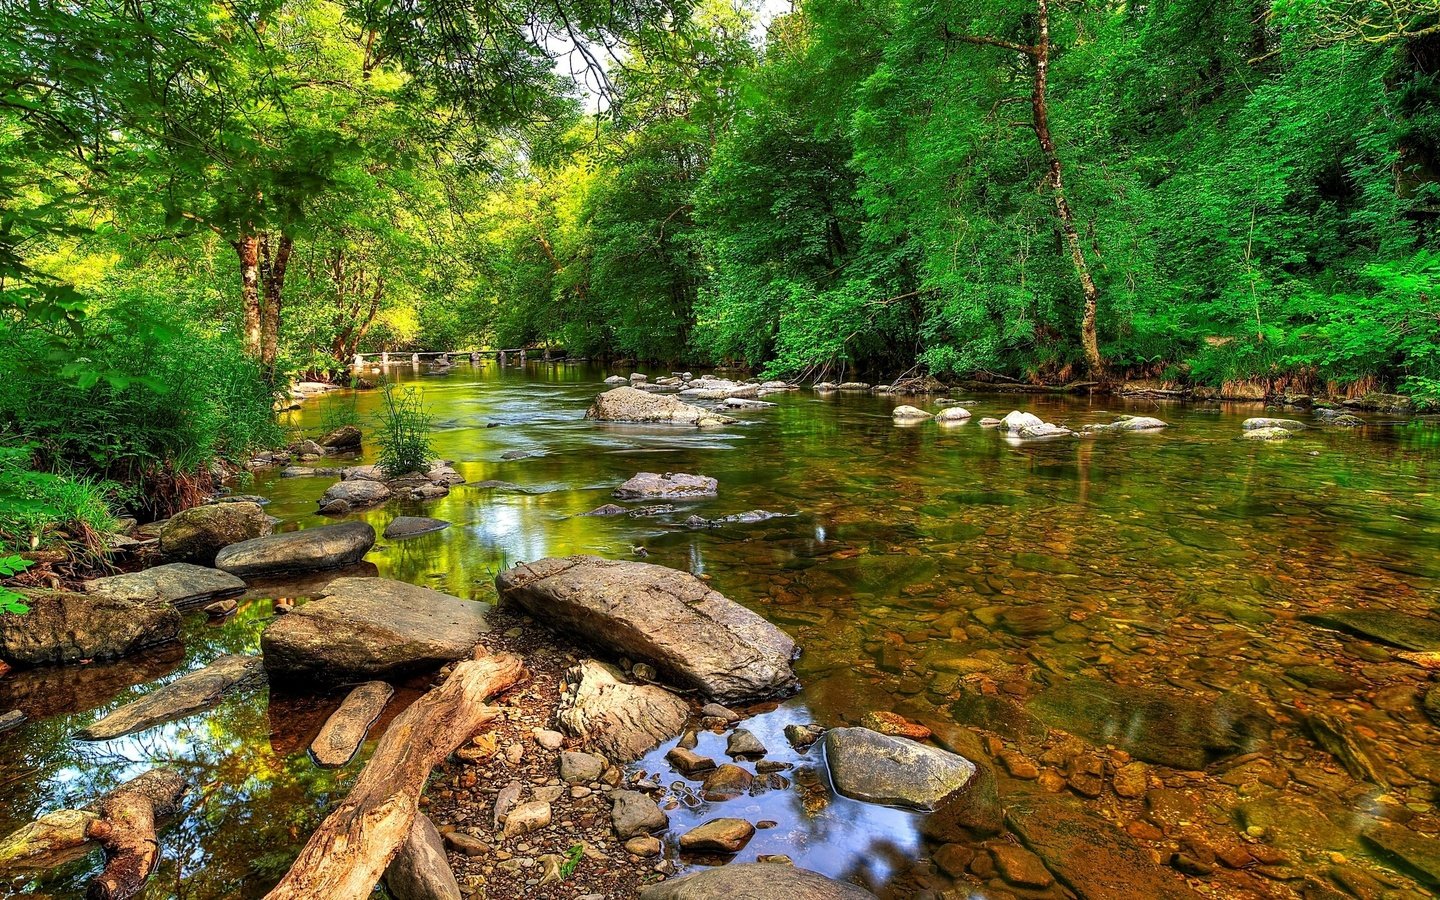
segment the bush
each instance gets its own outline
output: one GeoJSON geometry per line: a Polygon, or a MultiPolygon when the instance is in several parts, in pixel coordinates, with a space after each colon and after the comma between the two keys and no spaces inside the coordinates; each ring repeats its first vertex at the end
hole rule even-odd
{"type": "Polygon", "coordinates": [[[392,477],[414,472],[427,472],[434,454],[428,439],[432,419],[424,412],[422,396],[418,390],[411,388],[402,388],[387,380],[381,384],[383,407],[377,417],[379,429],[377,442],[380,449],[379,464],[386,475],[392,477]]]}
{"type": "Polygon", "coordinates": [[[121,485],[145,512],[163,516],[192,504],[212,488],[216,460],[241,460],[253,449],[278,443],[282,436],[274,418],[272,393],[257,364],[246,357],[236,341],[187,325],[167,324],[137,303],[90,318],[83,332],[48,327],[24,320],[0,323],[0,377],[7,389],[0,393],[0,442],[29,449],[33,469],[121,485]]]}
{"type": "Polygon", "coordinates": [[[60,544],[71,550],[73,555],[96,555],[104,549],[103,537],[116,528],[107,498],[115,487],[84,478],[71,478],[31,469],[31,448],[0,448],[0,549],[7,552],[33,550],[60,544]]]}

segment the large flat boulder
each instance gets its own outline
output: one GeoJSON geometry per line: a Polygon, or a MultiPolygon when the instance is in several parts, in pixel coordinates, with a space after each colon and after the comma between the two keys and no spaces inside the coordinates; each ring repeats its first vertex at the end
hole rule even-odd
{"type": "Polygon", "coordinates": [[[859,886],[834,880],[814,872],[787,864],[754,862],[733,864],[707,869],[650,886],[639,894],[640,900],[774,900],[782,897],[788,900],[873,900],[873,894],[859,886]]]}
{"type": "Polygon", "coordinates": [[[737,420],[704,408],[686,403],[672,396],[650,393],[624,385],[599,395],[585,414],[586,418],[600,421],[665,424],[706,427],[734,424],[737,420]]]}
{"type": "Polygon", "coordinates": [[[273,521],[258,503],[245,501],[204,505],[182,511],[165,522],[159,532],[159,549],[167,560],[211,565],[221,549],[229,545],[270,534],[273,530],[273,521]]]}
{"type": "Polygon", "coordinates": [[[373,527],[361,520],[260,537],[230,545],[216,556],[216,567],[237,576],[250,577],[342,567],[359,562],[374,544],[376,537],[373,527]]]}
{"type": "Polygon", "coordinates": [[[25,600],[31,610],[21,616],[11,613],[0,614],[0,660],[16,667],[75,663],[84,660],[118,658],[146,648],[176,640],[179,636],[180,614],[171,604],[156,601],[144,602],[127,599],[57,591],[28,593],[25,600]]]}
{"type": "Polygon", "coordinates": [[[185,609],[203,605],[217,599],[235,596],[244,592],[246,586],[243,580],[227,572],[188,563],[172,563],[140,571],[86,581],[84,585],[86,593],[96,596],[134,601],[167,603],[185,609]]]}
{"type": "Polygon", "coordinates": [[[419,586],[386,578],[338,578],[325,588],[321,597],[270,623],[262,635],[261,644],[266,669],[274,679],[314,679],[330,683],[360,679],[378,679],[432,669],[470,654],[488,628],[483,605],[419,586]]]}
{"type": "Polygon", "coordinates": [[[710,588],[706,583],[688,573],[645,563],[607,560],[589,555],[544,559],[505,570],[495,579],[501,600],[519,605],[544,624],[576,634],[589,644],[655,666],[662,676],[679,686],[696,689],[717,701],[738,700],[789,692],[797,683],[790,664],[796,653],[793,640],[769,622],[710,588]]]}
{"type": "Polygon", "coordinates": [[[1269,722],[1260,710],[1242,697],[1224,696],[1213,700],[1172,690],[1116,684],[1075,675],[1041,692],[1030,702],[1030,710],[1046,723],[1099,744],[1114,744],[1139,759],[1187,770],[1200,770],[1219,759],[1256,749],[1268,734],[1269,722]]]}
{"type": "Polygon", "coordinates": [[[903,738],[885,735],[867,728],[853,727],[831,729],[825,733],[824,744],[826,761],[835,789],[844,796],[863,801],[932,811],[975,779],[978,769],[974,763],[960,755],[903,738]]]}
{"type": "Polygon", "coordinates": [[[78,733],[79,739],[96,741],[111,739],[142,730],[212,708],[230,692],[264,683],[264,672],[260,657],[247,655],[225,655],[205,667],[187,674],[116,710],[78,733]]]}

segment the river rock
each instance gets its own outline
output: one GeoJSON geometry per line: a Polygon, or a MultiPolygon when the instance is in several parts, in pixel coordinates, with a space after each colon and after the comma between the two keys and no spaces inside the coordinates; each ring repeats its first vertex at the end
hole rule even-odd
{"type": "Polygon", "coordinates": [[[1418,616],[1381,609],[1332,609],[1301,617],[1304,621],[1415,651],[1440,650],[1440,619],[1418,616]]]}
{"type": "Polygon", "coordinates": [[[654,665],[662,676],[683,687],[698,689],[719,702],[785,693],[797,684],[790,664],[796,653],[793,640],[762,618],[720,594],[691,574],[656,565],[586,556],[544,559],[504,571],[495,580],[502,600],[518,604],[542,623],[570,631],[609,651],[654,665]]]}
{"type": "Polygon", "coordinates": [[[400,516],[391,520],[384,530],[383,536],[388,539],[400,539],[427,534],[446,529],[452,524],[448,521],[426,517],[400,516]]]}
{"type": "Polygon", "coordinates": [[[747,820],[738,818],[718,818],[706,822],[681,835],[679,840],[680,850],[689,852],[731,854],[737,853],[745,847],[756,832],[755,826],[747,820]]]}
{"type": "Polygon", "coordinates": [[[837,390],[845,392],[865,392],[871,390],[871,384],[863,382],[843,382],[836,386],[837,390]]]}
{"type": "Polygon", "coordinates": [[[668,816],[649,795],[640,792],[628,790],[617,790],[612,795],[612,823],[618,838],[623,841],[636,836],[658,832],[668,827],[669,823],[668,816]]]}
{"type": "Polygon", "coordinates": [[[334,510],[342,513],[377,505],[391,499],[392,490],[385,483],[363,479],[341,480],[329,488],[318,501],[321,510],[327,512],[334,510]],[[331,504],[343,504],[343,510],[338,507],[331,504]]]}
{"type": "Polygon", "coordinates": [[[1440,683],[1433,684],[1425,691],[1421,703],[1422,707],[1433,723],[1440,726],[1440,683]]]}
{"type": "Polygon", "coordinates": [[[680,733],[689,715],[688,705],[678,696],[656,685],[636,685],[625,682],[617,669],[594,660],[582,660],[580,664],[567,671],[565,687],[556,717],[561,729],[617,763],[630,763],[662,742],[680,733]]]}
{"type": "Polygon", "coordinates": [[[1416,877],[1432,889],[1440,888],[1440,842],[1432,837],[1424,837],[1400,825],[1382,823],[1362,833],[1362,840],[1380,855],[1416,877]]]}
{"type": "Polygon", "coordinates": [[[951,423],[962,422],[972,417],[972,413],[967,409],[960,407],[948,407],[937,413],[935,417],[937,422],[946,423],[951,423]]]}
{"type": "Polygon", "coordinates": [[[393,687],[382,681],[371,681],[359,685],[349,693],[339,707],[326,721],[310,747],[311,757],[323,768],[338,768],[348,763],[358,751],[371,727],[378,719],[394,693],[393,687]]]}
{"type": "Polygon", "coordinates": [[[1149,900],[1198,900],[1199,896],[1175,873],[1156,864],[1145,849],[1125,832],[1107,821],[1087,811],[1081,801],[1062,795],[1036,795],[1013,798],[1007,805],[1006,822],[1028,849],[1037,855],[1054,874],[1083,900],[1110,900],[1114,898],[1143,897],[1149,900]]]}
{"type": "Polygon", "coordinates": [[[1243,431],[1244,439],[1259,441],[1281,441],[1288,440],[1292,434],[1291,430],[1275,427],[1273,428],[1259,428],[1243,431]]]}
{"type": "Polygon", "coordinates": [[[594,754],[578,751],[561,751],[559,759],[559,775],[561,780],[569,784],[586,784],[599,780],[606,767],[606,760],[602,757],[594,754]]]}
{"type": "Polygon", "coordinates": [[[897,422],[907,422],[911,423],[929,420],[934,417],[931,413],[909,405],[903,405],[895,408],[892,412],[892,419],[897,422]]]}
{"type": "Polygon", "coordinates": [[[1040,692],[1031,702],[1030,710],[1051,725],[1099,744],[1114,744],[1140,759],[1188,770],[1200,770],[1218,759],[1256,749],[1268,733],[1269,721],[1257,707],[1238,696],[1227,695],[1213,700],[1171,690],[1115,684],[1081,676],[1072,676],[1040,692]]]}
{"type": "Polygon", "coordinates": [[[761,509],[756,509],[742,513],[707,519],[701,516],[692,516],[686,519],[684,524],[690,528],[721,527],[732,525],[752,524],[770,520],[774,518],[788,517],[790,514],[776,513],[761,509]]]}
{"type": "Polygon", "coordinates": [[[385,872],[384,881],[390,895],[395,900],[461,900],[463,895],[448,862],[443,839],[431,820],[422,813],[417,813],[409,834],[385,872]]]}
{"type": "Polygon", "coordinates": [[[627,508],[614,504],[605,504],[588,512],[579,514],[582,517],[606,517],[626,514],[628,512],[627,508]]]}
{"type": "Polygon", "coordinates": [[[1168,427],[1168,423],[1154,417],[1124,415],[1119,417],[1113,423],[1085,425],[1085,432],[1115,432],[1157,430],[1168,427]]]}
{"type": "Polygon", "coordinates": [[[612,495],[619,499],[672,499],[714,497],[718,495],[718,481],[713,478],[682,473],[659,473],[640,472],[616,488],[612,495]]]}
{"type": "Polygon", "coordinates": [[[488,629],[483,605],[416,585],[387,579],[345,577],[329,583],[321,597],[272,622],[262,634],[261,643],[267,671],[274,677],[289,679],[309,678],[332,682],[363,678],[382,678],[432,669],[469,655],[488,629]]]}
{"type": "Polygon", "coordinates": [[[775,900],[782,897],[786,900],[873,900],[874,895],[859,886],[833,880],[817,873],[788,864],[773,862],[754,862],[704,869],[688,875],[649,886],[640,893],[639,900],[775,900]]]}
{"type": "Polygon", "coordinates": [[[762,409],[775,407],[777,404],[771,402],[734,396],[729,396],[723,400],[723,404],[726,408],[737,409],[762,409]]]}
{"type": "Polygon", "coordinates": [[[253,655],[225,655],[203,668],[186,674],[113,712],[77,733],[78,738],[91,741],[108,740],[163,724],[215,707],[229,693],[263,684],[265,677],[261,657],[253,655]]]}
{"type": "Polygon", "coordinates": [[[672,396],[650,393],[623,385],[599,395],[585,414],[586,418],[600,421],[668,424],[707,427],[735,424],[737,420],[682,401],[672,396]]]}
{"type": "Polygon", "coordinates": [[[1065,427],[1046,422],[1035,425],[1028,425],[1008,432],[1014,437],[1024,440],[1035,440],[1071,436],[1075,433],[1065,427]]]}
{"type": "Polygon", "coordinates": [[[616,385],[623,385],[628,384],[629,380],[625,376],[617,375],[612,375],[603,380],[605,384],[616,385]]]}
{"type": "Polygon", "coordinates": [[[761,740],[746,728],[737,728],[728,736],[726,754],[732,757],[757,757],[766,755],[767,749],[761,740]]]}
{"type": "Polygon", "coordinates": [[[996,427],[1001,431],[1012,432],[1018,432],[1023,428],[1044,425],[1044,421],[1032,413],[1017,411],[1012,411],[1001,419],[996,427]]]}
{"type": "Polygon", "coordinates": [[[30,611],[22,615],[0,613],[0,660],[16,667],[76,663],[83,660],[116,658],[178,639],[181,616],[172,604],[155,601],[141,601],[59,591],[23,592],[30,611]]]}
{"type": "Polygon", "coordinates": [[[0,714],[0,733],[16,728],[25,722],[27,718],[25,713],[19,710],[12,710],[0,714]]]}
{"type": "Polygon", "coordinates": [[[214,619],[218,619],[223,618],[237,611],[238,607],[238,602],[234,599],[224,599],[226,600],[215,601],[204,606],[202,610],[206,615],[214,619]]]}
{"type": "Polygon", "coordinates": [[[702,783],[702,792],[706,799],[712,801],[731,798],[748,792],[755,780],[755,776],[747,770],[737,765],[725,763],[708,773],[702,783]]]}
{"type": "Polygon", "coordinates": [[[258,503],[238,502],[198,506],[178,513],[165,522],[159,532],[159,546],[162,556],[168,560],[209,565],[213,563],[218,553],[228,545],[272,534],[273,522],[258,503]]]}
{"type": "Polygon", "coordinates": [[[142,603],[168,603],[186,609],[201,606],[213,600],[236,596],[245,591],[245,582],[234,575],[214,569],[187,563],[173,563],[139,571],[86,581],[84,590],[91,595],[142,603]]]}
{"type": "Polygon", "coordinates": [[[320,439],[317,443],[327,452],[337,452],[358,450],[362,443],[362,431],[355,425],[344,425],[330,432],[320,439]]]}
{"type": "Polygon", "coordinates": [[[933,810],[973,779],[977,771],[975,764],[959,755],[901,738],[884,735],[866,728],[831,728],[823,737],[826,760],[836,790],[845,796],[868,802],[904,806],[927,811],[933,810]]]}
{"type": "Polygon", "coordinates": [[[1266,429],[1281,429],[1292,432],[1305,430],[1308,426],[1304,423],[1293,419],[1261,417],[1246,418],[1242,424],[1242,430],[1251,431],[1266,429]]]}
{"type": "Polygon", "coordinates": [[[230,545],[218,554],[215,561],[218,568],[241,577],[252,577],[348,566],[359,562],[375,543],[374,527],[360,520],[332,525],[315,527],[257,538],[230,545]]]}

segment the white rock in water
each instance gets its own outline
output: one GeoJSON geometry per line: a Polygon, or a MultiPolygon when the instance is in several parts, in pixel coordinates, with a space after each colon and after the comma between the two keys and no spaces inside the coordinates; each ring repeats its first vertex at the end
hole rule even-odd
{"type": "Polygon", "coordinates": [[[1291,430],[1279,427],[1263,427],[1246,430],[1243,435],[1247,439],[1253,440],[1274,441],[1285,440],[1291,438],[1291,430]]]}
{"type": "Polygon", "coordinates": [[[927,420],[933,417],[931,413],[909,405],[902,405],[894,409],[892,413],[892,418],[898,422],[914,422],[927,420]]]}
{"type": "Polygon", "coordinates": [[[1028,412],[1012,411],[1001,420],[998,426],[1001,430],[1015,432],[1026,427],[1038,426],[1046,424],[1037,416],[1028,412]]]}
{"type": "Polygon", "coordinates": [[[1042,422],[1037,425],[1027,425],[1012,433],[1014,435],[1022,439],[1037,439],[1070,436],[1074,434],[1070,429],[1047,422],[1042,422]]]}
{"type": "Polygon", "coordinates": [[[935,417],[938,422],[959,422],[967,420],[972,416],[970,411],[961,407],[949,407],[939,412],[935,417]]]}
{"type": "Polygon", "coordinates": [[[1266,429],[1282,429],[1288,431],[1299,431],[1308,428],[1306,424],[1297,420],[1278,418],[1255,417],[1246,419],[1242,424],[1242,428],[1247,431],[1266,429]]]}

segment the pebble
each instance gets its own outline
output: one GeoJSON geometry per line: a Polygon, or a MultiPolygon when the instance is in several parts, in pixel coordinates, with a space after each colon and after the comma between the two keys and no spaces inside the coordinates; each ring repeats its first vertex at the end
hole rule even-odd
{"type": "Polygon", "coordinates": [[[557,731],[536,728],[532,732],[537,743],[548,750],[558,750],[564,745],[564,735],[557,731]]]}
{"type": "Polygon", "coordinates": [[[682,851],[699,852],[710,852],[730,854],[737,853],[748,843],[755,833],[755,827],[747,820],[727,817],[708,821],[680,836],[679,842],[682,851]]]}

